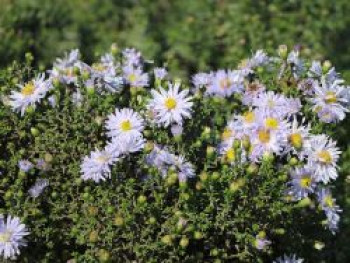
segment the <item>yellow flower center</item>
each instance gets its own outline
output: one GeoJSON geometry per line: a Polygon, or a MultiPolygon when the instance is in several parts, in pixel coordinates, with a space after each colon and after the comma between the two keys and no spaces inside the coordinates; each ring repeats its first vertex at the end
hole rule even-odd
{"type": "Polygon", "coordinates": [[[134,82],[137,80],[137,76],[136,75],[132,73],[132,75],[131,73],[128,77],[129,82],[133,83],[134,82]]]}
{"type": "Polygon", "coordinates": [[[122,121],[120,127],[121,125],[121,130],[124,132],[130,131],[132,128],[131,122],[128,120],[124,120],[126,121],[122,121]]]}
{"type": "Polygon", "coordinates": [[[297,133],[294,133],[289,136],[289,141],[291,144],[293,146],[298,149],[300,149],[302,147],[303,141],[301,134],[297,133]]]}
{"type": "Polygon", "coordinates": [[[270,140],[270,135],[269,131],[265,130],[260,130],[258,133],[258,137],[261,142],[264,143],[268,143],[270,140]]]}
{"type": "Polygon", "coordinates": [[[11,235],[11,231],[7,231],[3,233],[0,233],[0,243],[5,243],[10,241],[11,235]]]}
{"type": "Polygon", "coordinates": [[[324,199],[324,203],[327,205],[325,206],[332,207],[334,206],[334,202],[331,196],[327,195],[329,196],[326,196],[324,199]]]}
{"type": "Polygon", "coordinates": [[[232,134],[232,131],[231,130],[226,128],[222,134],[223,135],[221,135],[223,140],[226,140],[230,138],[232,134]]]}
{"type": "Polygon", "coordinates": [[[277,119],[273,118],[268,118],[265,120],[265,124],[267,128],[272,129],[274,130],[278,128],[279,124],[277,119]]]}
{"type": "Polygon", "coordinates": [[[235,153],[234,149],[230,148],[226,153],[226,156],[227,160],[231,162],[235,160],[235,153]]]}
{"type": "Polygon", "coordinates": [[[100,63],[95,63],[97,64],[93,64],[93,66],[92,66],[94,70],[101,72],[105,70],[107,68],[105,66],[100,63]]]}
{"type": "Polygon", "coordinates": [[[337,102],[337,98],[335,93],[331,91],[328,91],[326,95],[325,102],[326,100],[326,103],[330,104],[335,103],[337,102]]]}
{"type": "Polygon", "coordinates": [[[173,110],[177,105],[177,103],[175,99],[173,98],[167,98],[165,101],[165,105],[168,110],[173,110]]]}
{"type": "Polygon", "coordinates": [[[29,96],[33,94],[35,90],[35,87],[33,83],[31,82],[30,82],[26,84],[25,85],[22,89],[21,92],[21,94],[25,96],[29,96]]]}
{"type": "Polygon", "coordinates": [[[105,163],[109,160],[109,156],[103,155],[100,156],[96,158],[99,163],[105,163]]]}
{"type": "Polygon", "coordinates": [[[318,155],[319,161],[323,163],[328,164],[332,162],[332,158],[331,154],[327,151],[325,150],[323,150],[319,152],[318,155]]]}
{"type": "Polygon", "coordinates": [[[302,177],[300,181],[300,185],[302,188],[306,188],[310,187],[311,183],[311,178],[308,176],[306,175],[302,177]]]}
{"type": "Polygon", "coordinates": [[[74,69],[70,68],[65,71],[65,75],[69,77],[73,77],[75,75],[73,70],[74,69]]]}
{"type": "Polygon", "coordinates": [[[252,112],[246,112],[245,114],[244,112],[243,118],[244,116],[244,121],[248,123],[253,123],[255,119],[255,114],[252,112]]]}
{"type": "Polygon", "coordinates": [[[221,89],[228,89],[231,84],[230,80],[227,78],[220,80],[220,84],[219,84],[221,89]]]}

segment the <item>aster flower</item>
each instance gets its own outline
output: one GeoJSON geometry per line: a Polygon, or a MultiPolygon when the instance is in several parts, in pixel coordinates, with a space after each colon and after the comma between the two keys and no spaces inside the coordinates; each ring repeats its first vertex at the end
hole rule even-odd
{"type": "Polygon", "coordinates": [[[49,184],[49,180],[45,179],[37,179],[34,185],[30,188],[28,192],[31,197],[36,198],[41,195],[41,194],[44,190],[49,184]]]}
{"type": "Polygon", "coordinates": [[[107,119],[106,124],[107,134],[109,137],[128,136],[140,135],[144,128],[144,122],[141,116],[136,112],[131,109],[127,108],[121,109],[116,109],[114,114],[110,114],[107,119]]]}
{"type": "Polygon", "coordinates": [[[106,147],[107,152],[110,152],[114,156],[128,155],[128,154],[137,152],[143,149],[145,144],[145,140],[140,134],[138,135],[123,136],[113,137],[112,139],[108,144],[106,147]]]}
{"type": "Polygon", "coordinates": [[[265,87],[264,85],[256,81],[252,82],[254,83],[247,83],[245,86],[245,90],[243,94],[242,100],[242,104],[251,106],[252,103],[254,98],[258,96],[260,93],[264,92],[266,88],[265,87]]]}
{"type": "Polygon", "coordinates": [[[306,78],[308,79],[304,79],[299,82],[297,87],[304,95],[308,96],[312,96],[315,92],[315,86],[316,86],[318,82],[315,80],[311,78],[306,78]]]}
{"type": "MultiPolygon", "coordinates": [[[[178,175],[179,181],[181,182],[185,182],[189,178],[191,178],[195,176],[195,172],[193,166],[190,162],[187,162],[184,156],[172,154],[168,152],[165,152],[160,156],[161,160],[163,166],[164,164],[167,168],[167,170],[171,167],[175,170],[178,175]]],[[[163,176],[167,175],[163,173],[163,176]]]]}
{"type": "Polygon", "coordinates": [[[263,155],[268,154],[272,154],[274,153],[278,155],[281,153],[286,142],[286,140],[285,136],[277,131],[272,130],[261,127],[251,133],[251,137],[250,135],[252,147],[250,154],[250,157],[253,162],[258,161],[263,155]]]}
{"type": "Polygon", "coordinates": [[[130,85],[130,87],[134,88],[138,88],[145,87],[149,85],[149,77],[147,73],[144,73],[140,67],[136,67],[136,68],[132,66],[127,66],[123,67],[123,76],[126,81],[126,83],[130,85]]]}
{"type": "Polygon", "coordinates": [[[260,250],[264,250],[265,248],[271,244],[271,241],[267,239],[266,235],[264,231],[261,231],[257,236],[256,234],[254,245],[256,248],[256,249],[260,250]]]}
{"type": "Polygon", "coordinates": [[[46,162],[45,161],[44,159],[37,159],[36,162],[36,168],[40,170],[44,171],[48,170],[49,166],[50,165],[46,162]]]}
{"type": "Polygon", "coordinates": [[[95,86],[101,93],[105,90],[112,93],[120,92],[124,83],[124,81],[122,77],[116,75],[115,64],[109,61],[104,61],[101,57],[101,62],[93,64],[89,71],[91,76],[85,83],[85,86],[95,86]]]}
{"type": "Polygon", "coordinates": [[[334,81],[330,86],[323,80],[321,83],[321,85],[315,86],[315,93],[314,97],[310,99],[311,103],[314,105],[313,110],[318,113],[320,119],[326,122],[336,122],[345,118],[345,113],[349,111],[349,110],[343,106],[348,103],[346,95],[346,88],[342,85],[344,80],[338,80],[334,81]]]}
{"type": "Polygon", "coordinates": [[[0,255],[5,259],[15,259],[20,253],[20,247],[26,246],[26,242],[24,238],[25,236],[30,235],[26,228],[24,224],[21,224],[19,217],[11,217],[9,214],[5,220],[4,216],[0,214],[0,255]]]}
{"type": "Polygon", "coordinates": [[[166,69],[164,68],[154,68],[154,75],[156,79],[162,80],[166,77],[168,73],[166,69]]]}
{"type": "Polygon", "coordinates": [[[56,98],[53,94],[52,96],[48,97],[48,101],[51,107],[53,107],[53,108],[57,106],[57,103],[56,98]]]}
{"type": "Polygon", "coordinates": [[[246,64],[246,67],[251,69],[268,64],[270,61],[270,59],[266,53],[262,50],[258,50],[252,57],[252,58],[249,59],[246,64]]]}
{"type": "Polygon", "coordinates": [[[224,70],[220,70],[216,72],[213,75],[211,82],[208,86],[206,92],[211,95],[216,95],[224,97],[228,97],[232,95],[234,93],[241,93],[244,88],[243,83],[244,78],[243,77],[240,73],[240,71],[224,70]]]}
{"type": "Polygon", "coordinates": [[[83,95],[81,93],[80,89],[77,89],[72,95],[71,99],[72,103],[78,107],[81,107],[83,100],[83,95]]]}
{"type": "Polygon", "coordinates": [[[287,117],[294,115],[301,114],[301,110],[302,106],[301,102],[299,98],[285,98],[286,104],[285,104],[286,106],[284,110],[287,117]]]}
{"type": "Polygon", "coordinates": [[[51,81],[45,80],[45,76],[46,75],[42,74],[23,85],[18,85],[21,91],[12,91],[10,97],[10,103],[14,111],[20,112],[23,117],[26,109],[31,105],[34,109],[37,103],[43,98],[44,98],[46,94],[51,87],[51,81]]]}
{"type": "Polygon", "coordinates": [[[308,161],[309,166],[313,167],[315,172],[315,179],[317,183],[321,181],[326,184],[332,179],[336,179],[338,175],[337,170],[336,162],[338,161],[340,153],[339,149],[336,147],[336,143],[324,135],[316,135],[310,139],[311,144],[308,161]]]}
{"type": "Polygon", "coordinates": [[[252,131],[257,129],[259,124],[258,123],[258,115],[256,111],[254,110],[255,111],[250,110],[245,112],[241,115],[235,115],[234,117],[234,121],[229,121],[227,129],[232,132],[230,137],[234,136],[235,138],[240,139],[244,136],[246,136],[250,137],[252,133],[252,131]]]}
{"type": "Polygon", "coordinates": [[[163,177],[166,177],[168,173],[169,165],[169,164],[173,158],[173,154],[169,152],[167,148],[156,144],[153,149],[148,155],[147,153],[145,160],[148,165],[156,167],[160,172],[163,177]]]}
{"type": "MultiPolygon", "coordinates": [[[[291,127],[287,132],[288,143],[285,150],[286,152],[290,152],[297,155],[300,160],[304,160],[307,156],[310,150],[311,145],[310,142],[310,135],[309,133],[310,129],[310,125],[305,126],[303,125],[299,125],[297,119],[293,117],[293,121],[291,127]]],[[[304,123],[304,121],[301,122],[304,123]]]]}
{"type": "Polygon", "coordinates": [[[27,172],[34,167],[33,163],[27,160],[21,160],[18,162],[18,166],[20,170],[26,173],[27,172]]]}
{"type": "Polygon", "coordinates": [[[104,53],[106,54],[102,55],[100,60],[103,65],[107,65],[109,67],[113,67],[115,68],[119,66],[119,65],[116,64],[114,57],[111,53],[104,53]]]}
{"type": "Polygon", "coordinates": [[[118,160],[117,155],[111,152],[109,148],[107,148],[102,151],[96,149],[96,150],[90,153],[90,156],[85,156],[81,165],[82,179],[85,180],[92,180],[96,182],[104,181],[108,178],[110,178],[111,171],[110,166],[118,160]]]}
{"type": "Polygon", "coordinates": [[[305,166],[301,168],[296,168],[290,172],[291,178],[292,178],[288,185],[289,185],[289,194],[293,196],[296,200],[300,200],[304,198],[308,197],[308,195],[314,192],[316,185],[315,181],[313,177],[313,170],[311,167],[305,166]]]}
{"type": "Polygon", "coordinates": [[[340,220],[339,212],[343,212],[342,211],[338,205],[336,205],[335,200],[332,196],[331,192],[329,188],[322,188],[318,190],[317,195],[318,200],[322,209],[325,213],[327,218],[327,224],[329,229],[332,233],[336,232],[338,228],[338,224],[340,220]]]}
{"type": "Polygon", "coordinates": [[[156,123],[165,127],[167,127],[171,124],[177,123],[177,124],[181,125],[184,118],[189,118],[191,115],[190,111],[193,104],[191,101],[191,97],[187,96],[189,91],[187,90],[179,91],[180,84],[176,82],[173,86],[170,82],[168,85],[168,90],[166,90],[161,87],[157,90],[151,90],[152,100],[148,103],[147,108],[154,113],[154,118],[156,123]]]}
{"type": "Polygon", "coordinates": [[[54,64],[54,67],[59,68],[65,68],[72,67],[79,61],[80,55],[80,51],[77,49],[73,49],[75,50],[71,50],[68,54],[67,52],[63,58],[57,58],[54,64]]]}
{"type": "Polygon", "coordinates": [[[277,258],[273,263],[302,263],[305,261],[302,259],[298,259],[296,255],[295,256],[294,254],[289,256],[285,255],[282,257],[277,258]]]}
{"type": "Polygon", "coordinates": [[[238,162],[238,161],[243,162],[245,161],[245,152],[242,152],[242,153],[238,160],[237,159],[237,153],[234,147],[233,146],[234,140],[229,140],[231,141],[226,141],[226,142],[220,145],[219,150],[220,153],[225,160],[226,161],[231,164],[234,164],[238,162]]]}
{"type": "Polygon", "coordinates": [[[267,92],[263,92],[253,99],[252,105],[258,109],[260,111],[268,115],[281,118],[282,117],[286,116],[289,112],[288,106],[289,106],[284,96],[279,94],[275,94],[272,90],[267,92]]]}
{"type": "MultiPolygon", "coordinates": [[[[224,144],[226,144],[230,142],[233,142],[234,139],[239,139],[243,136],[240,135],[244,132],[241,130],[244,130],[243,124],[239,121],[235,119],[233,119],[228,122],[228,123],[221,135],[221,138],[224,144]]],[[[238,118],[238,116],[235,116],[235,118],[238,118]]]]}
{"type": "Polygon", "coordinates": [[[61,83],[68,84],[77,84],[78,78],[74,71],[74,67],[80,68],[84,65],[86,65],[79,60],[80,56],[80,53],[78,49],[76,49],[64,54],[66,55],[62,58],[57,58],[54,64],[53,65],[53,69],[48,71],[51,80],[57,80],[61,83]]]}
{"type": "Polygon", "coordinates": [[[181,125],[175,124],[171,126],[171,132],[173,136],[177,136],[181,135],[183,131],[183,126],[181,125]]]}
{"type": "Polygon", "coordinates": [[[213,74],[211,73],[205,73],[201,72],[196,74],[192,77],[192,82],[195,87],[195,90],[199,90],[197,89],[204,87],[208,87],[210,84],[212,80],[213,74]]]}
{"type": "Polygon", "coordinates": [[[141,62],[141,53],[138,51],[132,48],[127,48],[122,51],[123,59],[123,64],[129,66],[139,66],[141,62]]]}
{"type": "Polygon", "coordinates": [[[299,57],[299,51],[295,50],[292,50],[288,55],[287,59],[287,63],[288,63],[291,65],[293,74],[295,78],[299,78],[305,69],[303,59],[302,61],[299,57]]]}
{"type": "Polygon", "coordinates": [[[308,72],[308,76],[314,78],[318,79],[322,79],[326,81],[327,83],[331,83],[338,79],[338,75],[334,67],[329,67],[329,69],[325,73],[320,61],[313,61],[311,66],[308,72]]]}

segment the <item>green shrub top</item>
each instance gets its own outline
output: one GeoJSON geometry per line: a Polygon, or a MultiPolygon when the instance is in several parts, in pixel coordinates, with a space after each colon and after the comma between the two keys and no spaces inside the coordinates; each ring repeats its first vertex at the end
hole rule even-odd
{"type": "Polygon", "coordinates": [[[126,49],[120,52],[114,47],[97,62],[88,65],[81,61],[79,51],[75,50],[56,60],[51,70],[44,74],[16,64],[1,73],[2,94],[0,108],[0,164],[1,180],[0,255],[6,259],[18,259],[22,262],[72,261],[81,262],[179,262],[227,261],[256,262],[271,261],[276,258],[276,262],[301,262],[301,257],[316,263],[326,257],[330,237],[338,231],[341,210],[331,192],[332,185],[338,176],[337,167],[340,151],[331,137],[333,129],[348,111],[350,92],[330,62],[308,61],[301,58],[297,49],[288,51],[286,46],[280,46],[277,55],[269,56],[260,49],[250,58],[241,62],[237,68],[197,73],[187,82],[172,78],[165,68],[155,68],[152,61],[146,60],[135,49],[126,49]]]}

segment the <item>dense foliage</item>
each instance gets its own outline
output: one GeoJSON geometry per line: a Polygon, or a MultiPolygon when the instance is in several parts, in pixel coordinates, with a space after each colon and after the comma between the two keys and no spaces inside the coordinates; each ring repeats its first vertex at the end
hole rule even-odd
{"type": "MultiPolygon", "coordinates": [[[[285,254],[305,259],[309,262],[331,261],[335,259],[333,243],[335,234],[343,231],[342,225],[338,228],[340,209],[330,192],[337,173],[335,167],[339,152],[331,138],[337,123],[344,119],[349,100],[349,92],[329,62],[304,62],[296,49],[288,52],[286,46],[281,46],[278,53],[270,57],[260,50],[251,58],[241,62],[237,70],[224,70],[196,74],[189,82],[171,78],[163,68],[156,68],[132,48],[121,52],[114,48],[91,66],[81,61],[77,50],[56,61],[46,77],[30,68],[32,57],[28,55],[26,65],[14,64],[1,72],[0,133],[0,193],[0,251],[10,251],[2,246],[7,242],[20,247],[19,262],[45,262],[74,260],[78,262],[128,262],[134,260],[141,262],[191,262],[214,261],[269,262],[285,254]],[[9,216],[21,221],[26,228],[17,221],[9,228],[9,216]]],[[[340,253],[337,257],[340,263],[346,256],[340,253]]]]}

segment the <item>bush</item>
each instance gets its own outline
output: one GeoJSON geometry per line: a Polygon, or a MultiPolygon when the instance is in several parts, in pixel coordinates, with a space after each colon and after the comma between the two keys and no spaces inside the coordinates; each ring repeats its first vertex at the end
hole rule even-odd
{"type": "Polygon", "coordinates": [[[136,51],[130,48],[120,52],[113,46],[112,51],[90,66],[81,61],[77,50],[72,51],[65,58],[56,60],[48,78],[30,68],[31,57],[27,56],[27,65],[14,64],[1,72],[2,100],[0,110],[1,125],[0,130],[0,172],[4,175],[1,180],[0,252],[5,258],[15,254],[3,247],[4,242],[20,246],[20,262],[68,261],[79,262],[129,262],[134,260],[144,262],[184,262],[218,261],[264,262],[282,256],[295,254],[312,262],[335,259],[332,253],[332,237],[338,230],[340,209],[330,192],[331,184],[338,175],[335,166],[339,156],[338,149],[330,138],[338,122],[345,117],[344,112],[349,100],[349,92],[328,61],[310,63],[302,59],[296,49],[288,53],[285,45],[279,48],[279,55],[270,57],[260,50],[251,58],[242,62],[237,70],[222,70],[194,75],[190,88],[178,79],[172,79],[164,68],[155,68],[136,51]],[[29,243],[24,248],[23,238],[29,243]]]}

